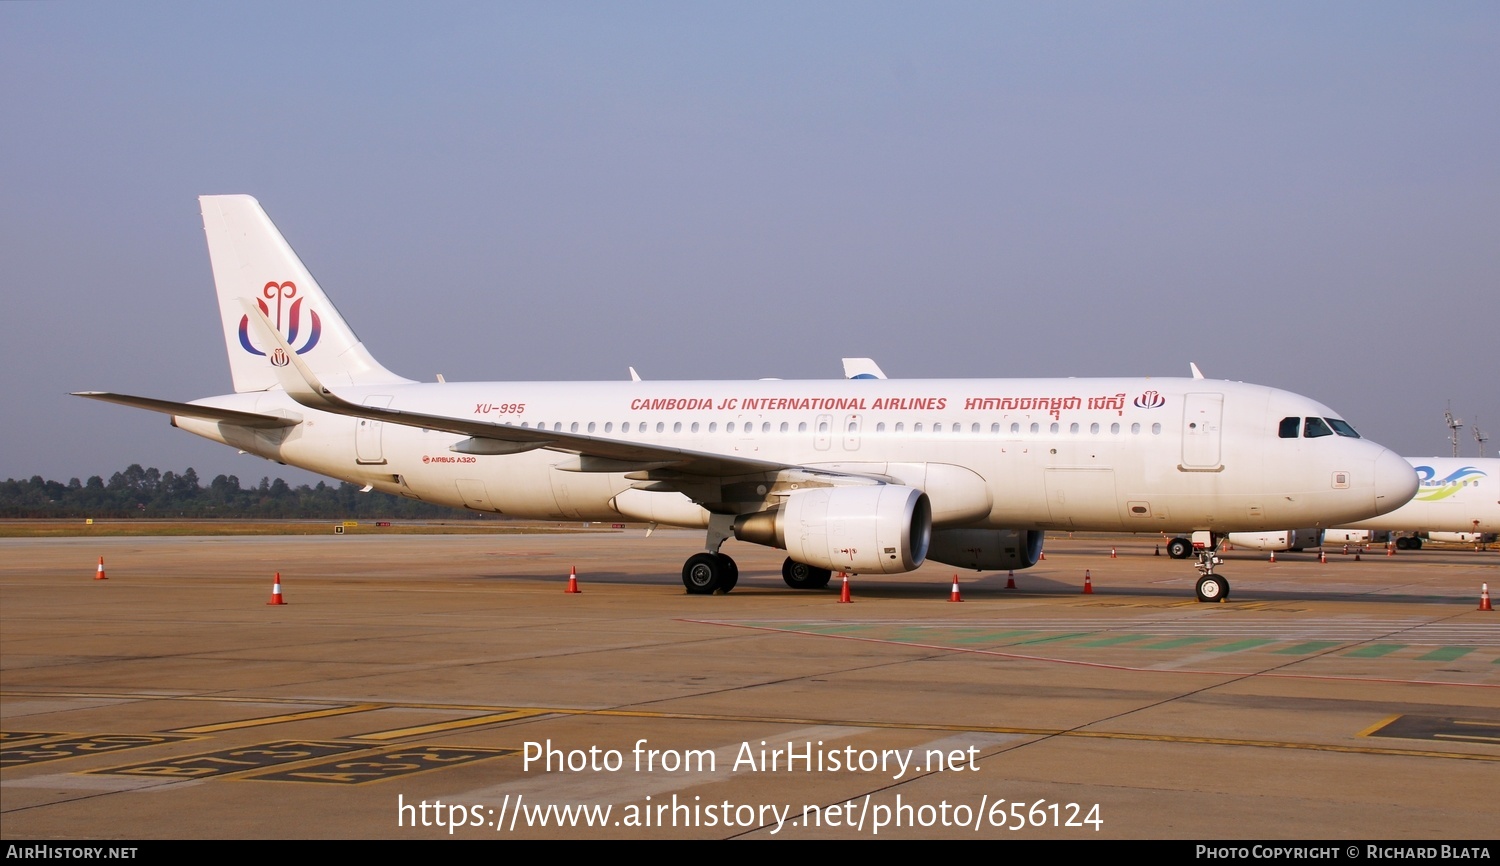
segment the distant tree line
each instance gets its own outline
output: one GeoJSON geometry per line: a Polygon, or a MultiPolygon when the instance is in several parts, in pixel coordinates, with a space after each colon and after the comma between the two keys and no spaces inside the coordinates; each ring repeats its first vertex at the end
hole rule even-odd
{"type": "Polygon", "coordinates": [[[123,471],[114,473],[107,482],[97,475],[82,481],[75,477],[65,484],[36,476],[24,481],[9,479],[0,484],[0,518],[265,518],[270,519],[377,518],[483,518],[481,514],[373,491],[364,494],[357,485],[342,481],[335,486],[319,481],[314,488],[304,485],[294,488],[281,479],[262,478],[257,486],[243,489],[237,475],[218,475],[205,487],[192,467],[179,474],[133,464],[123,471]]]}

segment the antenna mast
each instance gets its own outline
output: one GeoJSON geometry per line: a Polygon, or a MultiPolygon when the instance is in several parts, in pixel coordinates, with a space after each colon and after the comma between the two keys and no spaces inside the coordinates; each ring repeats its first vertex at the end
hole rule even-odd
{"type": "Polygon", "coordinates": [[[1463,424],[1452,415],[1451,411],[1445,411],[1445,421],[1450,430],[1450,441],[1452,445],[1454,459],[1459,456],[1459,436],[1458,431],[1462,428],[1463,424]]]}
{"type": "Polygon", "coordinates": [[[1473,427],[1472,431],[1479,448],[1479,456],[1483,457],[1485,453],[1484,450],[1484,444],[1488,441],[1488,437],[1483,434],[1476,421],[1473,427]]]}

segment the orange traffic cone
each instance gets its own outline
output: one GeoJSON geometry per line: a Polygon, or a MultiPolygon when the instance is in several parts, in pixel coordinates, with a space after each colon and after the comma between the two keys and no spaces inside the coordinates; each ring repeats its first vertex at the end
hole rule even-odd
{"type": "Polygon", "coordinates": [[[565,592],[570,594],[581,593],[577,583],[576,567],[570,567],[570,573],[567,586],[565,592]]]}
{"type": "Polygon", "coordinates": [[[841,594],[839,603],[851,603],[850,589],[847,572],[841,572],[842,582],[841,594]]]}
{"type": "Polygon", "coordinates": [[[956,573],[955,572],[953,579],[952,587],[950,597],[950,602],[962,602],[963,600],[960,595],[960,589],[956,573]]]}
{"type": "Polygon", "coordinates": [[[1344,543],[1342,550],[1342,555],[1347,555],[1349,551],[1348,545],[1344,543]]]}
{"type": "Polygon", "coordinates": [[[1086,569],[1084,585],[1082,590],[1083,594],[1092,594],[1093,592],[1091,580],[1091,575],[1090,570],[1086,569]]]}
{"type": "Polygon", "coordinates": [[[288,603],[283,598],[280,575],[276,571],[271,598],[267,603],[269,605],[284,605],[288,603]]]}
{"type": "Polygon", "coordinates": [[[1154,548],[1153,556],[1160,557],[1160,547],[1158,543],[1154,548]]]}
{"type": "Polygon", "coordinates": [[[1045,555],[1045,551],[1041,551],[1039,554],[1039,561],[1042,561],[1046,559],[1045,555]]]}
{"type": "Polygon", "coordinates": [[[1273,549],[1270,553],[1269,562],[1274,564],[1276,560],[1275,552],[1273,549]]]}
{"type": "Polygon", "coordinates": [[[107,579],[105,571],[103,557],[101,556],[98,563],[95,579],[98,580],[105,580],[107,579]]]}
{"type": "Polygon", "coordinates": [[[1493,609],[1491,605],[1490,597],[1488,591],[1488,586],[1486,582],[1482,587],[1481,602],[1478,610],[1483,611],[1492,611],[1493,609]]]}
{"type": "Polygon", "coordinates": [[[1013,570],[1008,572],[1008,580],[1006,588],[1009,589],[1015,589],[1016,587],[1014,580],[1013,574],[1013,570]]]}
{"type": "Polygon", "coordinates": [[[1110,556],[1110,558],[1117,558],[1117,552],[1116,548],[1112,546],[1110,556]]]}
{"type": "Polygon", "coordinates": [[[1320,564],[1326,564],[1326,555],[1324,551],[1320,549],[1319,556],[1319,560],[1320,564]]]}
{"type": "Polygon", "coordinates": [[[1394,556],[1395,548],[1392,543],[1388,542],[1387,545],[1387,556],[1394,556]]]}

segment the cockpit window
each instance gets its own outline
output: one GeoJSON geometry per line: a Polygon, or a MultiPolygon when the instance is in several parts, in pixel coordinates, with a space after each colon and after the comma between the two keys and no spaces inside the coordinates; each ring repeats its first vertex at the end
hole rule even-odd
{"type": "Polygon", "coordinates": [[[1305,419],[1304,434],[1305,438],[1315,438],[1333,435],[1333,432],[1328,425],[1323,419],[1315,417],[1309,417],[1305,419]]]}
{"type": "Polygon", "coordinates": [[[1298,438],[1302,418],[1298,417],[1287,417],[1281,420],[1279,427],[1279,438],[1298,438]]]}
{"type": "Polygon", "coordinates": [[[1325,419],[1338,435],[1351,438],[1361,438],[1351,425],[1341,419],[1331,418],[1325,419]]]}

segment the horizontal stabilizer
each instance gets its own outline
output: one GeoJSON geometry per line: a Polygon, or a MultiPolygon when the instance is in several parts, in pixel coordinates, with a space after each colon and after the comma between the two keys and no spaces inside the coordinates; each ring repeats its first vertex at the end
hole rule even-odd
{"type": "Polygon", "coordinates": [[[194,418],[231,424],[238,426],[257,429],[270,429],[292,427],[302,422],[297,419],[232,410],[190,403],[181,403],[150,398],[104,392],[73,392],[73,395],[159,412],[170,415],[194,418]]]}

